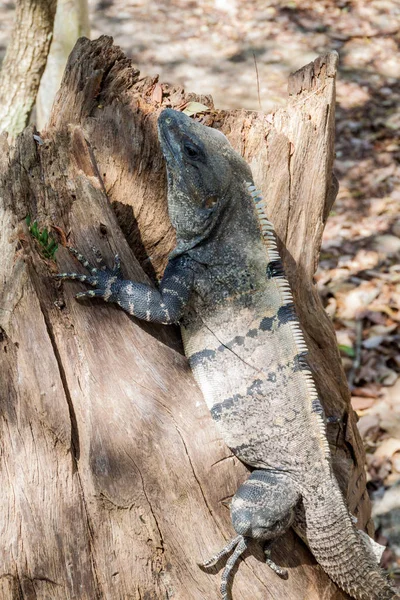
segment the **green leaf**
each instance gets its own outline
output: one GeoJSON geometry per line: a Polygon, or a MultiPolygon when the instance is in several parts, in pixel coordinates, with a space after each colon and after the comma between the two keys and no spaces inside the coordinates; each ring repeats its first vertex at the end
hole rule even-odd
{"type": "Polygon", "coordinates": [[[34,222],[31,226],[30,230],[33,236],[37,239],[39,239],[39,235],[40,235],[38,228],[38,224],[37,221],[34,221],[34,222]]]}
{"type": "Polygon", "coordinates": [[[47,246],[48,240],[48,232],[47,228],[45,228],[40,235],[40,240],[39,238],[40,243],[44,246],[47,246]]]}
{"type": "Polygon", "coordinates": [[[49,256],[49,258],[54,258],[55,253],[58,248],[58,244],[53,240],[51,240],[48,246],[46,251],[48,252],[49,256]]]}
{"type": "Polygon", "coordinates": [[[356,357],[355,356],[355,352],[353,348],[349,346],[340,344],[338,346],[339,350],[348,356],[352,358],[356,357]]]}
{"type": "Polygon", "coordinates": [[[28,214],[26,217],[26,223],[28,227],[29,228],[31,224],[31,216],[28,214]]]}
{"type": "Polygon", "coordinates": [[[49,231],[46,226],[42,231],[39,230],[37,221],[30,225],[31,220],[28,214],[26,221],[28,224],[31,235],[36,239],[37,239],[41,247],[41,252],[45,258],[54,259],[54,255],[58,247],[57,242],[50,236],[49,231]]]}
{"type": "Polygon", "coordinates": [[[192,101],[187,104],[185,108],[182,112],[187,115],[189,116],[193,116],[195,114],[207,112],[211,110],[210,108],[201,103],[192,101]]]}

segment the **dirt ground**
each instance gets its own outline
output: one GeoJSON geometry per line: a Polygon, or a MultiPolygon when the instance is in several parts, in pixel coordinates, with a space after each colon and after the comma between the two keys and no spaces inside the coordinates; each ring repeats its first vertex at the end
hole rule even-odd
{"type": "MultiPolygon", "coordinates": [[[[187,90],[212,95],[218,108],[246,108],[268,112],[285,102],[287,77],[293,71],[330,49],[336,49],[340,56],[337,95],[336,173],[340,182],[339,195],[326,227],[317,282],[328,312],[333,320],[353,396],[353,405],[360,417],[359,426],[367,451],[368,485],[373,499],[378,541],[389,546],[384,555],[383,566],[395,580],[400,578],[400,266],[400,51],[400,3],[396,0],[202,0],[128,0],[90,0],[92,38],[109,33],[145,75],[160,74],[160,80],[184,85],[187,90]]],[[[3,1],[0,5],[0,58],[4,53],[12,22],[13,4],[3,1]]]]}

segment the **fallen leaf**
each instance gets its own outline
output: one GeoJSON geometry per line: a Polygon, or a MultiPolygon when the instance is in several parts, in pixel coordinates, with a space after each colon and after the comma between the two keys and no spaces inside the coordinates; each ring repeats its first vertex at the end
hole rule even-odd
{"type": "Polygon", "coordinates": [[[367,398],[373,398],[375,399],[379,397],[380,393],[380,387],[378,384],[374,383],[370,383],[363,386],[354,388],[353,391],[354,395],[357,396],[367,398]]]}
{"type": "Polygon", "coordinates": [[[364,439],[369,431],[379,426],[379,419],[377,415],[366,414],[366,415],[360,417],[357,425],[361,438],[364,439]]]}
{"type": "Polygon", "coordinates": [[[380,373],[379,373],[382,384],[386,386],[393,386],[399,377],[399,374],[393,370],[388,368],[383,368],[385,369],[381,369],[380,373]]]}
{"type": "Polygon", "coordinates": [[[378,418],[381,428],[389,433],[390,436],[400,439],[400,378],[398,378],[394,385],[390,387],[382,387],[382,397],[376,402],[367,416],[375,416],[378,418]]]}
{"type": "Polygon", "coordinates": [[[335,315],[337,307],[337,303],[335,298],[333,296],[328,299],[327,305],[325,307],[325,311],[331,319],[333,319],[335,315]]]}
{"type": "Polygon", "coordinates": [[[363,309],[368,308],[372,301],[379,295],[381,288],[373,282],[369,281],[364,281],[356,288],[346,293],[339,293],[335,295],[338,301],[338,313],[341,318],[346,319],[355,319],[363,309]]]}
{"type": "Polygon", "coordinates": [[[354,338],[354,327],[352,323],[350,328],[342,328],[336,331],[337,342],[340,349],[340,346],[353,348],[354,338]]]}
{"type": "Polygon", "coordinates": [[[355,352],[353,348],[352,347],[341,344],[338,345],[339,350],[351,358],[352,358],[355,356],[355,352]]]}
{"type": "Polygon", "coordinates": [[[380,456],[370,455],[367,459],[368,468],[368,472],[372,481],[377,482],[384,482],[392,471],[392,466],[390,458],[385,456],[380,456]]]}
{"type": "Polygon", "coordinates": [[[397,451],[393,454],[392,459],[392,463],[393,467],[397,473],[400,473],[400,451],[397,451]]]}
{"type": "Polygon", "coordinates": [[[187,104],[185,108],[182,112],[188,116],[192,116],[196,114],[201,113],[207,112],[211,110],[210,108],[198,102],[192,101],[187,104]]]}
{"type": "Polygon", "coordinates": [[[384,440],[383,440],[379,447],[378,447],[374,453],[374,457],[382,458],[386,457],[391,458],[393,454],[400,451],[400,439],[390,437],[384,440]]]}
{"type": "Polygon", "coordinates": [[[379,498],[378,497],[374,503],[373,502],[372,515],[375,519],[376,516],[387,514],[396,509],[400,509],[400,487],[398,486],[385,491],[383,497],[379,498]]]}
{"type": "Polygon", "coordinates": [[[394,324],[388,325],[384,325],[378,324],[370,327],[370,332],[371,332],[375,335],[380,335],[385,336],[398,328],[398,324],[394,324]]]}
{"type": "Polygon", "coordinates": [[[369,339],[364,340],[362,344],[364,348],[371,349],[377,348],[383,341],[385,339],[383,335],[374,335],[368,338],[369,339]]]}
{"type": "Polygon", "coordinates": [[[376,237],[374,241],[374,246],[377,251],[383,253],[385,256],[398,253],[400,250],[400,239],[396,236],[390,234],[381,235],[376,237]]]}
{"type": "Polygon", "coordinates": [[[153,90],[152,95],[152,100],[160,104],[162,103],[163,93],[162,87],[160,83],[156,83],[153,90]]]}
{"type": "Polygon", "coordinates": [[[362,411],[367,409],[371,407],[374,403],[374,398],[369,398],[356,396],[352,396],[351,399],[351,404],[354,410],[357,411],[362,411]]]}

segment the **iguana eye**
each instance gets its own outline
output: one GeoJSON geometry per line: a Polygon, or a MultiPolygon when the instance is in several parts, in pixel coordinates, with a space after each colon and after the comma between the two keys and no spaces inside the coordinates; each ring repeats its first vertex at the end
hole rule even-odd
{"type": "Polygon", "coordinates": [[[199,159],[200,155],[199,151],[195,145],[188,141],[184,143],[184,151],[187,156],[191,159],[194,160],[199,159]]]}

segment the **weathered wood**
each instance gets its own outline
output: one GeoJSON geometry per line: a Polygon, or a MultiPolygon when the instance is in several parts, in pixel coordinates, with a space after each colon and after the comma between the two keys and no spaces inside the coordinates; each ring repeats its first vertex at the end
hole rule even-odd
{"type": "Polygon", "coordinates": [[[90,37],[88,0],[57,0],[57,9],[54,22],[53,33],[50,50],[47,58],[46,67],[40,81],[40,85],[36,100],[36,124],[39,129],[44,128],[47,123],[51,111],[55,96],[59,88],[68,58],[78,38],[82,36],[90,37]]]}
{"type": "MultiPolygon", "coordinates": [[[[72,53],[42,145],[34,141],[32,127],[19,137],[15,148],[8,148],[5,139],[1,162],[1,209],[0,250],[2,257],[0,298],[1,368],[5,378],[0,390],[1,539],[0,596],[5,599],[145,599],[218,600],[220,575],[202,571],[196,564],[220,548],[233,533],[226,504],[248,472],[224,445],[190,373],[175,329],[143,324],[104,302],[75,302],[73,294],[83,287],[75,282],[62,286],[52,279],[53,271],[81,269],[63,247],[57,251],[58,267],[43,258],[22,221],[29,213],[41,227],[55,225],[70,233],[70,242],[91,257],[94,243],[110,261],[117,250],[122,258],[125,275],[136,280],[148,280],[135,256],[150,277],[160,273],[175,239],[166,212],[165,173],[155,129],[158,104],[155,79],[139,79],[139,73],[107,37],[96,41],[80,40],[72,53]]],[[[211,111],[203,120],[222,129],[251,164],[257,182],[263,190],[280,239],[287,244],[285,262],[311,349],[311,361],[328,414],[345,418],[342,425],[332,425],[336,465],[344,488],[348,482],[351,507],[358,507],[359,524],[364,527],[369,515],[363,476],[363,456],[353,418],[349,414],[348,395],[332,331],[312,284],[324,222],[331,202],[335,58],[329,54],[308,70],[314,77],[303,78],[301,92],[294,76],[288,107],[268,116],[261,113],[211,111]]],[[[340,599],[345,597],[316,565],[305,547],[292,531],[275,546],[274,559],[291,568],[286,582],[266,567],[257,546],[240,564],[232,588],[233,600],[267,597],[292,600],[340,599]]],[[[178,107],[192,97],[181,90],[163,85],[162,106],[178,107]]],[[[211,98],[199,98],[212,108],[211,98]]]]}
{"type": "Polygon", "coordinates": [[[51,40],[56,9],[57,0],[17,0],[12,35],[0,71],[0,131],[7,131],[11,136],[15,136],[23,130],[27,123],[36,99],[41,77],[45,68],[51,40]]]}

